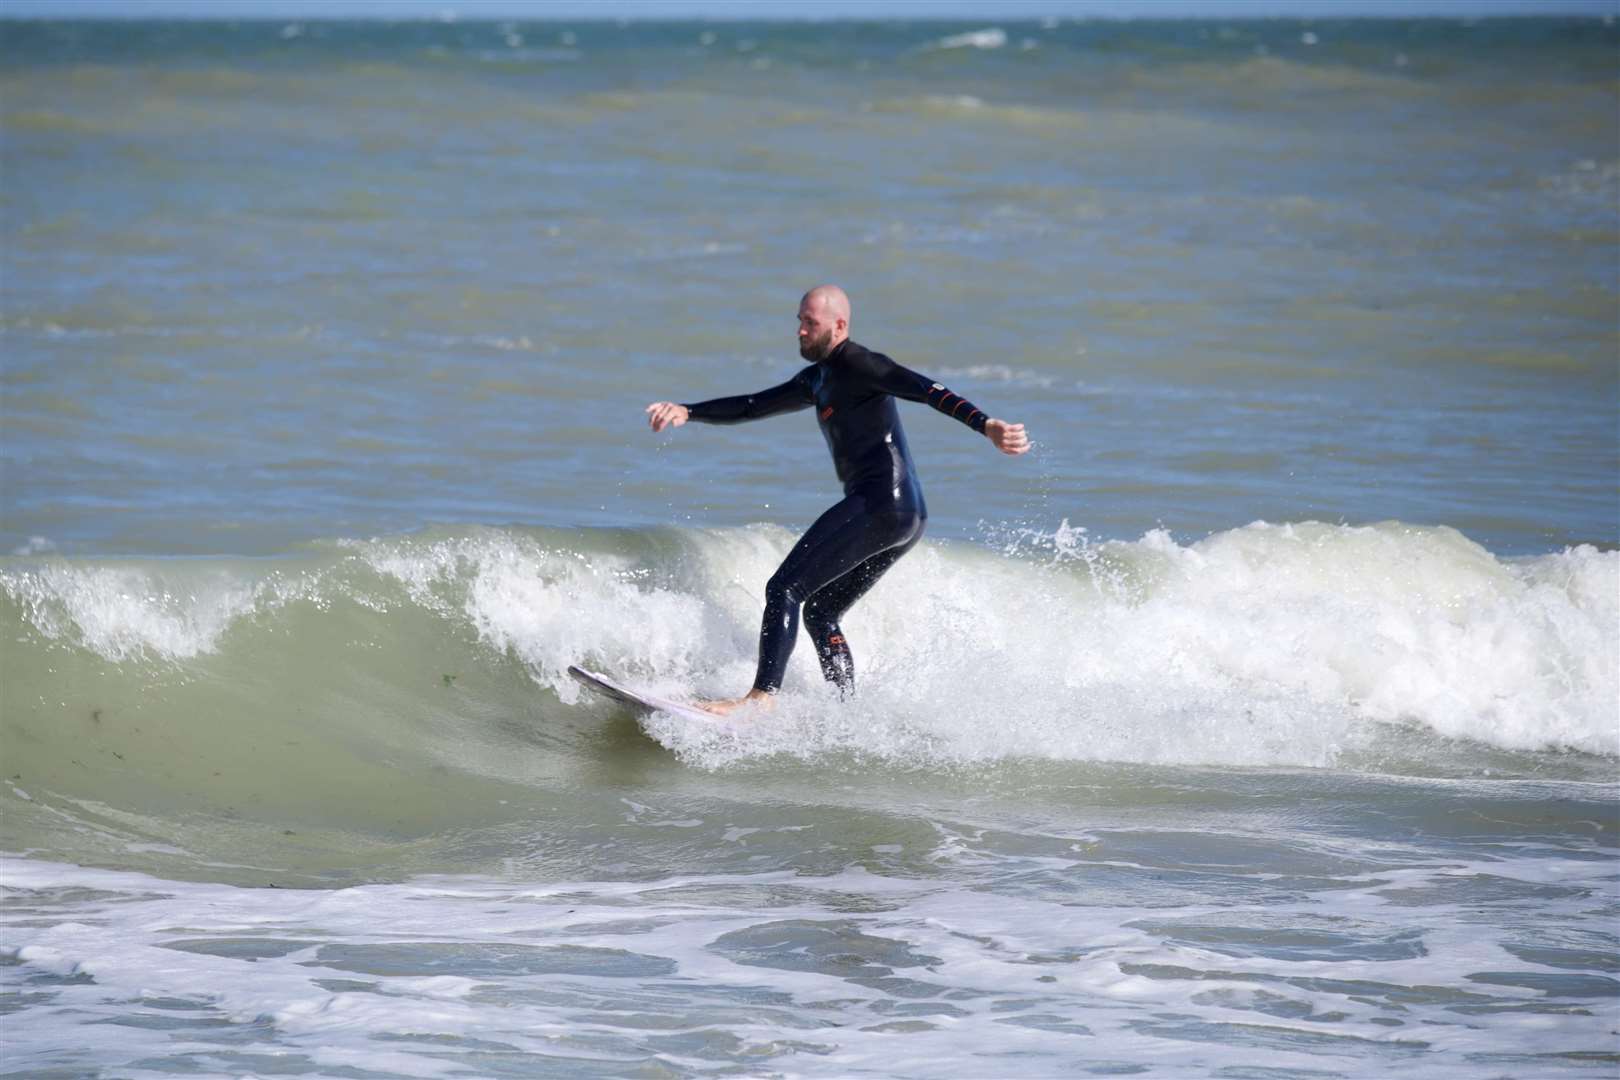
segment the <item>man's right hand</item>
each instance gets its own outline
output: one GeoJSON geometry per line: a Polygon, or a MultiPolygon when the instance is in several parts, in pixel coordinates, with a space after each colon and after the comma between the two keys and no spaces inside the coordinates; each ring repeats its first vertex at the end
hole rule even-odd
{"type": "Polygon", "coordinates": [[[689,411],[686,406],[671,402],[656,402],[647,406],[645,411],[649,418],[650,426],[655,433],[661,431],[666,427],[678,427],[686,423],[689,417],[689,411]]]}

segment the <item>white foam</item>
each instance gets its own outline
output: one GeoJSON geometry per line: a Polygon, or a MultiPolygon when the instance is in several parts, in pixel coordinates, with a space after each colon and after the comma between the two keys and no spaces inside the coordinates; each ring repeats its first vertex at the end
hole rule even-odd
{"type": "Polygon", "coordinates": [[[1418,724],[1436,735],[1510,750],[1573,749],[1608,755],[1619,754],[1620,554],[1587,548],[1515,562],[1501,561],[1451,529],[1256,524],[1183,546],[1160,531],[1131,543],[1088,544],[1078,531],[1061,527],[1046,538],[1042,555],[1001,560],[979,550],[925,545],[902,562],[845,619],[863,689],[855,699],[834,709],[806,648],[799,649],[776,718],[751,736],[670,726],[660,732],[679,751],[711,765],[759,754],[850,748],[903,759],[989,760],[1021,757],[1250,766],[1330,766],[1385,724],[1418,724]]]}
{"type": "Polygon", "coordinates": [[[935,48],[946,49],[974,48],[979,49],[997,49],[1005,46],[1008,39],[1006,32],[999,28],[988,28],[940,38],[935,44],[935,48]]]}
{"type": "Polygon", "coordinates": [[[1569,970],[1524,959],[1502,947],[1517,936],[1515,909],[1445,901],[1454,886],[1478,879],[1535,886],[1543,922],[1581,935],[1602,865],[1580,858],[1400,866],[1403,856],[1341,875],[1299,895],[1247,873],[1251,894],[1204,898],[1193,881],[1161,885],[1152,906],[1073,894],[1065,875],[1084,870],[1107,881],[1111,863],[998,853],[968,837],[940,859],[968,869],[967,882],[846,869],[832,874],[683,875],[652,882],[509,882],[459,877],[321,891],[234,888],[7,858],[3,951],[19,961],[8,980],[34,979],[6,1033],[10,1067],[94,1067],[124,1074],[153,1059],[212,1066],[223,1049],[281,1056],[292,1071],[314,1074],[345,1066],[404,1076],[463,1075],[494,1042],[514,1067],[586,1058],[599,1068],[662,1065],[703,1073],[748,1054],[751,1068],[809,1076],[1067,1075],[1098,1060],[1204,1074],[1241,1064],[1370,1076],[1421,1047],[1428,1076],[1477,1077],[1477,1055],[1598,1051],[1610,1036],[1608,1017],[1560,993],[1473,980],[1482,971],[1567,979],[1569,970]],[[593,958],[564,973],[524,967],[557,948],[593,958]],[[1005,871],[1001,888],[976,888],[971,868],[988,859],[1005,871]],[[1485,1024],[1454,1010],[1460,994],[1497,1010],[1485,1024]],[[1237,931],[1237,952],[1199,928],[1237,931]],[[1290,953],[1316,936],[1326,955],[1290,953]],[[185,1037],[192,1023],[229,1043],[185,1037]],[[1428,890],[1439,897],[1416,904],[1400,896],[1428,890]],[[891,1024],[919,1021],[900,1041],[891,1024]]]}
{"type": "Polygon", "coordinates": [[[220,636],[235,618],[253,610],[260,590],[254,585],[221,573],[167,582],[159,572],[135,567],[78,566],[54,561],[37,568],[0,572],[0,587],[26,608],[30,622],[47,637],[73,641],[114,662],[145,658],[169,660],[191,658],[214,650],[220,636]]]}
{"type": "Polygon", "coordinates": [[[713,657],[735,655],[739,646],[702,595],[702,581],[689,582],[696,590],[678,589],[648,581],[648,570],[626,555],[547,548],[502,534],[494,533],[442,542],[428,546],[374,547],[365,556],[378,570],[402,580],[420,604],[458,611],[491,647],[521,659],[538,678],[568,702],[579,701],[580,687],[565,673],[570,664],[594,663],[622,676],[637,676],[644,688],[665,693],[690,691],[694,676],[705,672],[713,657]]]}
{"type": "Polygon", "coordinates": [[[1053,377],[1029,370],[1002,364],[977,364],[964,367],[940,367],[935,369],[934,374],[941,379],[965,378],[978,381],[993,382],[1044,389],[1049,389],[1057,384],[1053,377]]]}

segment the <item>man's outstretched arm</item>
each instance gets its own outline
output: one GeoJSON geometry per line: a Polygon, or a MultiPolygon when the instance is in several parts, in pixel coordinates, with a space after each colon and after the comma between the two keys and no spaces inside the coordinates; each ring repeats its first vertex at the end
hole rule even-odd
{"type": "Polygon", "coordinates": [[[714,399],[689,405],[670,402],[655,402],[646,407],[650,425],[655,432],[668,427],[678,427],[690,420],[716,424],[730,424],[759,419],[808,407],[814,402],[809,388],[798,376],[782,384],[755,394],[714,399]]]}
{"type": "Polygon", "coordinates": [[[1031,448],[1023,423],[1009,423],[988,416],[970,402],[937,383],[881,354],[869,352],[870,368],[867,374],[882,391],[903,399],[925,403],[987,437],[998,450],[1012,456],[1023,454],[1031,448]]]}

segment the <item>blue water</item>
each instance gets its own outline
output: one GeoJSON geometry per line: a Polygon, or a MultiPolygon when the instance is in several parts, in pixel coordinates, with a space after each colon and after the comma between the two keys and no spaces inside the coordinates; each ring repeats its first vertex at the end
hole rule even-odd
{"type": "Polygon", "coordinates": [[[6,83],[6,549],[40,538],[66,551],[256,553],[317,537],[405,531],[427,522],[661,524],[694,507],[706,523],[805,522],[824,504],[828,476],[806,424],[680,441],[657,458],[635,429],[643,401],[757,389],[792,372],[792,308],[808,283],[837,279],[855,296],[857,338],[1032,426],[1043,452],[1014,469],[922,419],[911,426],[936,507],[935,530],[970,536],[980,519],[1054,524],[1065,515],[1108,537],[1132,538],[1159,524],[1189,538],[1259,519],[1448,524],[1506,555],[1616,539],[1613,28],[1592,20],[1491,22],[1032,24],[1001,29],[901,23],[808,29],[778,24],[9,24],[4,40],[6,83]]]}

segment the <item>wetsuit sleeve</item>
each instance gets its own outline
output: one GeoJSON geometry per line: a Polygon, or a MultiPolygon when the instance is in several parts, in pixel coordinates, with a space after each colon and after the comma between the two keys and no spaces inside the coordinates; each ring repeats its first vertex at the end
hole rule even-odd
{"type": "Polygon", "coordinates": [[[690,420],[713,424],[731,424],[760,419],[809,407],[813,402],[813,395],[802,373],[782,384],[754,394],[720,398],[687,405],[690,420]]]}
{"type": "Polygon", "coordinates": [[[864,358],[867,373],[877,388],[884,392],[909,401],[922,402],[959,421],[978,433],[983,434],[988,416],[964,398],[955,394],[942,385],[895,362],[884,354],[868,352],[864,358]]]}

